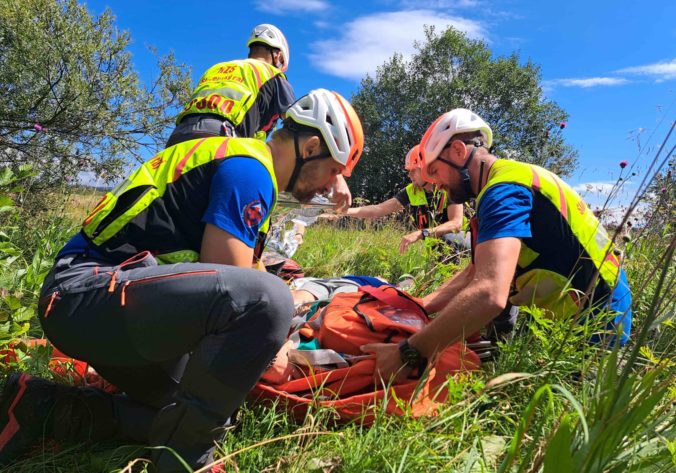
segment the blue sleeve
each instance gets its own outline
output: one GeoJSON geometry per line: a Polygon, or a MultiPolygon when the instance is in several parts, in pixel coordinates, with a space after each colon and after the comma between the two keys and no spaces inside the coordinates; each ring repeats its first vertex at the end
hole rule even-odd
{"type": "Polygon", "coordinates": [[[532,236],[530,221],[531,212],[533,207],[533,197],[531,191],[523,186],[515,184],[497,184],[487,190],[481,199],[477,214],[479,226],[478,230],[477,243],[505,237],[527,238],[532,236]]]}
{"type": "Polygon", "coordinates": [[[220,164],[212,179],[210,193],[209,204],[203,216],[202,221],[213,225],[231,234],[243,242],[249,247],[254,248],[259,230],[269,212],[274,199],[274,189],[271,177],[263,164],[254,158],[240,157],[234,157],[225,160],[220,164]]]}

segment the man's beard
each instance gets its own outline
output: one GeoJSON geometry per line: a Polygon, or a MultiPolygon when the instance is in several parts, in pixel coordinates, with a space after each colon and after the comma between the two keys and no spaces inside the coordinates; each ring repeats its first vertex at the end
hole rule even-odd
{"type": "Polygon", "coordinates": [[[316,195],[316,191],[306,191],[298,190],[297,188],[292,191],[292,196],[298,200],[299,202],[303,202],[304,203],[308,202],[316,195]]]}
{"type": "Polygon", "coordinates": [[[473,196],[465,192],[464,186],[461,183],[460,186],[452,188],[448,186],[443,186],[443,188],[446,192],[450,201],[455,204],[463,204],[469,201],[473,196]]]}

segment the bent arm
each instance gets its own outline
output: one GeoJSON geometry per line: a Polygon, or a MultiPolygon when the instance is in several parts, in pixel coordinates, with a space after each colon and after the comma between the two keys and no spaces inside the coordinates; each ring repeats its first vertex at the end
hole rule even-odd
{"type": "Polygon", "coordinates": [[[228,232],[217,227],[211,224],[206,224],[200,251],[200,262],[207,263],[223,264],[247,268],[251,268],[254,250],[243,242],[228,232]]]}
{"type": "MultiPolygon", "coordinates": [[[[477,246],[473,276],[466,286],[458,291],[430,324],[409,339],[409,343],[416,348],[428,359],[447,346],[460,340],[470,334],[477,332],[502,311],[507,304],[511,284],[515,271],[521,244],[519,238],[500,238],[482,243],[477,246]]],[[[450,293],[450,287],[445,289],[450,293]]]]}
{"type": "Polygon", "coordinates": [[[379,204],[360,207],[349,208],[346,213],[347,216],[358,218],[364,218],[373,219],[383,217],[399,211],[403,210],[402,204],[395,198],[391,198],[379,204]]]}
{"type": "Polygon", "coordinates": [[[433,292],[423,298],[423,305],[428,313],[432,314],[440,311],[452,300],[457,296],[459,292],[467,286],[471,282],[474,271],[474,265],[470,264],[433,292]]]}
{"type": "Polygon", "coordinates": [[[446,210],[448,219],[448,221],[429,229],[430,235],[435,238],[440,238],[444,235],[450,233],[456,233],[461,230],[463,223],[463,204],[453,204],[448,206],[446,210]]]}

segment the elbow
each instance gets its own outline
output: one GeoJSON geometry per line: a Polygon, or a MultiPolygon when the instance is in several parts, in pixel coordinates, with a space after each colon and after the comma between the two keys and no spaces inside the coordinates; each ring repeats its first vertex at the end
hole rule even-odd
{"type": "Polygon", "coordinates": [[[507,307],[508,303],[508,294],[495,288],[495,286],[486,286],[482,292],[482,299],[484,302],[487,311],[493,314],[497,314],[503,311],[507,307]]]}

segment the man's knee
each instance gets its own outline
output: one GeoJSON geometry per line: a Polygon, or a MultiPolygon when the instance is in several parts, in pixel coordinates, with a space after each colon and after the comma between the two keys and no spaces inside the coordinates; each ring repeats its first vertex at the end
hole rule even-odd
{"type": "Polygon", "coordinates": [[[289,329],[294,310],[292,296],[288,287],[280,278],[266,273],[262,273],[259,288],[261,302],[265,302],[268,306],[263,311],[264,315],[264,319],[263,323],[268,326],[266,331],[274,341],[281,345],[286,337],[289,329]]]}
{"type": "Polygon", "coordinates": [[[288,331],[293,313],[293,300],[288,286],[279,278],[270,274],[258,271],[246,271],[238,274],[236,280],[231,279],[227,281],[228,293],[233,305],[245,314],[243,322],[249,328],[265,336],[267,340],[281,345],[288,331]]]}

